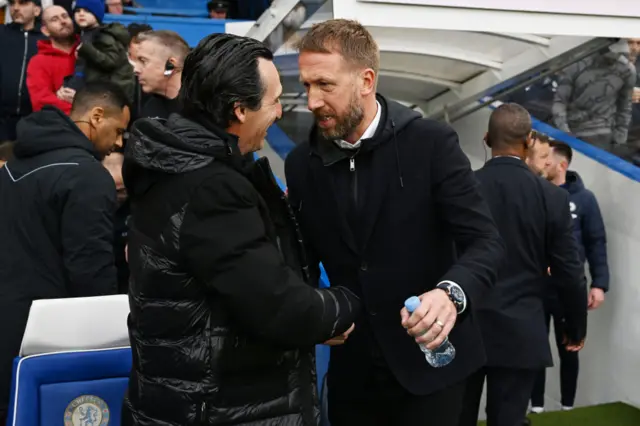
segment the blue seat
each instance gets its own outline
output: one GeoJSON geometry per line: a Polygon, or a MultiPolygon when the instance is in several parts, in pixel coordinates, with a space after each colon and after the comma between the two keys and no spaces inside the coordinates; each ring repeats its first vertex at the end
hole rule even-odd
{"type": "Polygon", "coordinates": [[[126,319],[129,312],[127,295],[112,296],[47,300],[38,300],[32,304],[19,355],[14,361],[12,385],[7,426],[51,426],[55,425],[120,426],[120,414],[123,400],[128,384],[132,361],[126,319]]]}
{"type": "Polygon", "coordinates": [[[203,18],[190,18],[170,16],[158,16],[145,14],[133,15],[121,15],[105,14],[104,19],[104,23],[120,23],[125,26],[135,23],[142,24],[148,24],[155,30],[169,30],[177,32],[188,43],[190,47],[194,47],[205,37],[214,33],[231,33],[240,35],[244,35],[254,23],[252,21],[232,20],[222,20],[203,18]]]}
{"type": "Polygon", "coordinates": [[[44,354],[16,358],[14,362],[12,388],[8,419],[8,425],[15,426],[89,425],[98,426],[104,425],[119,426],[122,404],[128,384],[131,367],[131,348],[108,349],[44,354]],[[82,423],[81,419],[89,420],[82,423]]]}

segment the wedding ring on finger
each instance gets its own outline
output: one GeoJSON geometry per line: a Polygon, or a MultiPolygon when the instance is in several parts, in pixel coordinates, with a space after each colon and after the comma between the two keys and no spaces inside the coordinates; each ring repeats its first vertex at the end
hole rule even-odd
{"type": "Polygon", "coordinates": [[[439,320],[437,320],[433,323],[441,327],[442,328],[444,328],[445,324],[439,320]]]}

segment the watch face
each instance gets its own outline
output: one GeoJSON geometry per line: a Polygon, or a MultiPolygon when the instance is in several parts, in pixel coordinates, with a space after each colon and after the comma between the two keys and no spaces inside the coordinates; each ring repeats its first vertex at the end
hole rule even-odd
{"type": "Polygon", "coordinates": [[[464,299],[464,297],[463,293],[459,288],[455,287],[451,287],[450,290],[450,294],[453,299],[458,303],[463,303],[464,299]]]}

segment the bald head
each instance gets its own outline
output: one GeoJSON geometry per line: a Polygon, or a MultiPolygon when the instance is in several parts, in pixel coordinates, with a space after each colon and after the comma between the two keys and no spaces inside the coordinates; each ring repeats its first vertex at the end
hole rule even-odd
{"type": "Polygon", "coordinates": [[[527,110],[515,103],[506,103],[494,110],[490,118],[487,139],[491,144],[492,148],[505,148],[511,146],[523,146],[532,130],[532,125],[531,118],[527,110]]]}
{"type": "Polygon", "coordinates": [[[43,22],[44,23],[48,22],[49,21],[53,18],[62,16],[64,14],[68,14],[64,8],[60,6],[54,5],[53,6],[47,7],[44,11],[42,16],[43,22]]]}

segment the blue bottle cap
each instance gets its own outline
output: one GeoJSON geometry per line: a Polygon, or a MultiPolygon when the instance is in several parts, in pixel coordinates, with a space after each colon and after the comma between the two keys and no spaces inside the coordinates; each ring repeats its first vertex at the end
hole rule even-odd
{"type": "Polygon", "coordinates": [[[405,301],[405,306],[409,312],[410,313],[414,312],[419,306],[420,306],[421,302],[419,298],[415,296],[412,296],[405,301]]]}

